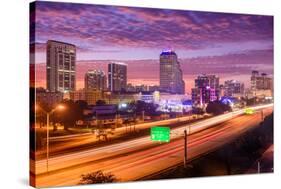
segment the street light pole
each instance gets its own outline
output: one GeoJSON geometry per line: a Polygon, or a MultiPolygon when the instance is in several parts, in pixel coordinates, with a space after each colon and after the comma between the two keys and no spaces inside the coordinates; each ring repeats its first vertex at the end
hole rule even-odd
{"type": "Polygon", "coordinates": [[[47,116],[46,123],[47,121],[46,130],[46,171],[48,174],[49,168],[49,133],[50,119],[50,115],[56,111],[56,109],[64,109],[65,107],[61,105],[56,106],[55,108],[48,112],[49,111],[46,111],[38,106],[37,104],[36,107],[41,109],[45,114],[46,112],[46,118],[47,116]]]}
{"type": "Polygon", "coordinates": [[[187,160],[187,132],[188,131],[184,130],[184,168],[186,168],[187,160]]]}
{"type": "Polygon", "coordinates": [[[46,112],[47,118],[47,123],[46,130],[47,128],[46,135],[46,169],[48,174],[49,170],[49,135],[50,119],[50,115],[57,109],[55,108],[49,112],[46,112]]]}
{"type": "Polygon", "coordinates": [[[47,135],[46,141],[47,139],[46,144],[47,142],[46,147],[46,165],[47,171],[48,173],[48,169],[49,165],[48,167],[49,163],[49,121],[50,113],[52,112],[47,112],[47,127],[46,125],[47,133],[46,131],[47,135]]]}

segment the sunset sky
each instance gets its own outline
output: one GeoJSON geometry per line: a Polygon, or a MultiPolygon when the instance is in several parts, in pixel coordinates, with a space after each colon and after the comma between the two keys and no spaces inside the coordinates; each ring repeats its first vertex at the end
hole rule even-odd
{"type": "MultiPolygon", "coordinates": [[[[194,82],[194,77],[201,73],[218,74],[222,82],[226,79],[235,79],[243,81],[247,86],[251,70],[255,69],[272,74],[273,70],[273,16],[267,16],[232,14],[158,9],[109,6],[45,2],[36,2],[36,19],[31,25],[36,24],[35,31],[35,39],[31,37],[31,43],[36,45],[37,85],[45,87],[45,73],[46,51],[45,44],[47,40],[52,39],[75,44],[77,48],[77,88],[83,88],[83,77],[87,69],[95,69],[100,68],[106,71],[106,64],[113,60],[128,62],[128,81],[135,84],[159,84],[159,55],[163,49],[173,49],[177,54],[181,64],[188,93],[194,82]]],[[[30,16],[35,16],[33,11],[30,16]]]]}

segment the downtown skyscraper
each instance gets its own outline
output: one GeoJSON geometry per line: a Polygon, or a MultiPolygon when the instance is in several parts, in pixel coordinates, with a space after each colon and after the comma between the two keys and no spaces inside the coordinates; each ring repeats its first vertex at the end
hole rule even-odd
{"type": "Polygon", "coordinates": [[[251,78],[251,92],[254,97],[262,97],[262,98],[266,96],[268,97],[272,97],[273,95],[273,78],[266,74],[267,73],[262,73],[260,74],[257,70],[253,70],[252,73],[250,80],[251,78]]]}
{"type": "Polygon", "coordinates": [[[244,95],[244,83],[241,82],[236,80],[226,80],[224,83],[224,88],[223,86],[224,92],[224,96],[229,97],[243,97],[244,95]]]}
{"type": "Polygon", "coordinates": [[[85,89],[88,90],[94,90],[105,91],[107,89],[106,82],[107,82],[105,73],[101,70],[89,70],[85,75],[85,89]]]}
{"type": "Polygon", "coordinates": [[[266,73],[261,73],[261,75],[258,71],[254,70],[252,71],[251,80],[251,89],[255,92],[257,90],[272,90],[273,86],[273,82],[272,78],[267,75],[266,73]]]}
{"type": "Polygon", "coordinates": [[[163,51],[160,55],[160,91],[165,92],[167,92],[173,94],[184,94],[185,92],[185,83],[183,79],[183,76],[179,61],[178,60],[177,55],[175,52],[171,50],[166,50],[168,51],[163,51]]]}
{"type": "Polygon", "coordinates": [[[219,77],[215,75],[210,75],[202,74],[204,75],[199,75],[194,81],[194,88],[192,88],[192,100],[195,105],[204,106],[210,102],[212,101],[219,100],[220,96],[219,93],[220,95],[219,77]]]}
{"type": "Polygon", "coordinates": [[[47,90],[51,92],[65,92],[74,91],[76,86],[75,87],[76,78],[75,74],[76,62],[76,46],[72,44],[56,41],[52,40],[48,40],[47,42],[47,46],[46,50],[47,50],[46,56],[47,60],[46,72],[47,84],[47,90]]]}
{"type": "Polygon", "coordinates": [[[108,87],[111,92],[122,92],[126,91],[127,83],[127,64],[119,62],[113,62],[109,64],[108,65],[108,87]]]}

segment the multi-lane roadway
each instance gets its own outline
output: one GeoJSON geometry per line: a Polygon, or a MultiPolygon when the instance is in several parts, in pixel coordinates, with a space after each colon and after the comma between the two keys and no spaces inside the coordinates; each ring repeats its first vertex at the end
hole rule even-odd
{"type": "Polygon", "coordinates": [[[252,115],[244,115],[242,110],[229,113],[204,120],[171,130],[171,142],[161,144],[150,140],[149,136],[143,137],[128,141],[116,144],[84,151],[80,152],[75,152],[65,155],[54,157],[49,160],[49,172],[46,174],[46,160],[35,161],[36,185],[40,187],[47,186],[57,186],[74,185],[78,183],[82,174],[100,170],[113,173],[121,181],[128,181],[140,179],[156,173],[183,162],[183,145],[182,134],[184,129],[190,130],[190,134],[188,137],[188,161],[214,150],[227,143],[233,140],[244,132],[257,126],[261,119],[261,115],[264,116],[272,112],[272,105],[256,107],[256,113],[252,115]],[[263,110],[263,114],[259,113],[260,108],[263,110]]]}
{"type": "MultiPolygon", "coordinates": [[[[99,144],[99,139],[92,133],[86,133],[82,134],[68,135],[56,137],[49,137],[50,144],[49,155],[52,156],[56,156],[65,153],[82,150],[93,148],[93,146],[99,144]]],[[[134,125],[123,127],[116,128],[113,132],[114,133],[107,137],[111,140],[115,139],[122,140],[121,138],[124,138],[124,135],[127,135],[133,131],[141,131],[146,130],[156,125],[166,125],[173,126],[176,124],[180,124],[182,125],[187,122],[194,122],[202,119],[202,116],[197,117],[191,116],[185,116],[178,118],[174,118],[170,119],[151,122],[142,123],[134,125]]],[[[39,160],[46,157],[46,149],[40,149],[42,150],[37,150],[35,154],[38,161],[39,160]]],[[[106,144],[100,144],[98,145],[108,145],[106,144]]],[[[208,115],[203,117],[209,117],[208,115]]]]}

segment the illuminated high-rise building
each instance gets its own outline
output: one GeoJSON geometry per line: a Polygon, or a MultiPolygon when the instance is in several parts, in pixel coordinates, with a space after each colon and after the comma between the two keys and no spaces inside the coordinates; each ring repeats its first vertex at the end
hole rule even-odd
{"type": "Polygon", "coordinates": [[[273,86],[273,82],[271,77],[270,77],[265,73],[263,73],[259,74],[259,72],[254,70],[253,72],[252,70],[251,81],[251,88],[253,91],[260,90],[272,90],[273,86]]]}
{"type": "Polygon", "coordinates": [[[212,101],[218,100],[220,96],[220,92],[219,77],[218,77],[215,75],[208,75],[202,74],[204,75],[199,75],[195,80],[195,85],[193,89],[192,90],[192,100],[194,104],[203,106],[212,101]]]}
{"type": "Polygon", "coordinates": [[[178,60],[177,55],[174,51],[168,50],[167,51],[163,51],[160,55],[160,89],[161,91],[170,93],[175,94],[184,94],[185,92],[185,83],[183,79],[183,76],[179,61],[178,60]]]}
{"type": "Polygon", "coordinates": [[[76,79],[75,75],[76,57],[76,49],[75,45],[67,43],[52,40],[48,40],[47,42],[47,46],[46,50],[47,50],[46,56],[47,60],[46,70],[47,86],[47,90],[51,92],[65,92],[74,91],[75,89],[75,83],[76,79]]]}
{"type": "Polygon", "coordinates": [[[226,82],[225,80],[224,87],[224,96],[233,97],[243,97],[244,95],[244,84],[236,80],[227,80],[226,82]]]}
{"type": "Polygon", "coordinates": [[[109,90],[113,92],[117,92],[126,91],[127,85],[127,64],[119,62],[115,62],[108,64],[108,86],[109,90]]]}
{"type": "Polygon", "coordinates": [[[88,90],[94,90],[105,91],[107,89],[106,84],[106,77],[105,73],[101,70],[89,70],[85,75],[85,89],[88,90]]]}
{"type": "Polygon", "coordinates": [[[258,94],[265,93],[271,93],[270,97],[271,96],[273,95],[273,81],[272,77],[269,76],[265,73],[261,73],[260,75],[258,71],[254,70],[253,72],[252,70],[251,81],[251,92],[253,96],[261,96],[258,94]]]}

